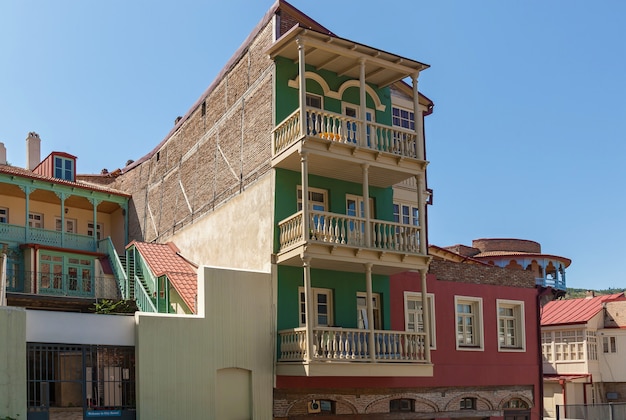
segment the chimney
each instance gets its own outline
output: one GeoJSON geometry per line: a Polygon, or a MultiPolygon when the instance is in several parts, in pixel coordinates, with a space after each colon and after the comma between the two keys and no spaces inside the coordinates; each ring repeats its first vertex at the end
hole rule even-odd
{"type": "Polygon", "coordinates": [[[27,166],[26,169],[33,170],[40,162],[40,144],[41,140],[38,134],[34,132],[29,132],[28,136],[26,139],[27,146],[26,157],[26,162],[27,166]]]}
{"type": "Polygon", "coordinates": [[[6,149],[4,143],[0,142],[0,165],[6,165],[7,161],[6,160],[6,149]]]}
{"type": "Polygon", "coordinates": [[[587,290],[586,292],[586,296],[584,296],[588,299],[596,297],[595,296],[595,291],[593,290],[587,290]]]}

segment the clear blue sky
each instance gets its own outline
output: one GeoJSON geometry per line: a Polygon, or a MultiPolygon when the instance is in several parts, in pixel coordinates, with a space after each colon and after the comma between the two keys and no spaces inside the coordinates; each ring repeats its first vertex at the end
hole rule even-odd
{"type": "MultiPolygon", "coordinates": [[[[626,164],[626,2],[615,0],[596,2],[576,0],[480,1],[366,1],[292,0],[292,4],[340,36],[432,65],[420,77],[420,90],[435,102],[435,111],[426,121],[429,186],[435,190],[434,204],[429,211],[431,243],[442,246],[460,243],[470,245],[473,238],[514,237],[539,241],[545,252],[573,259],[567,275],[568,286],[584,288],[626,287],[626,164]]],[[[219,71],[273,3],[269,0],[188,1],[164,2],[108,0],[104,1],[25,0],[0,2],[0,141],[6,145],[9,163],[24,167],[26,134],[36,130],[42,138],[42,157],[54,150],[78,155],[78,173],[99,173],[102,168],[113,170],[147,153],[166,136],[178,115],[184,115],[214,79],[219,71]]]]}

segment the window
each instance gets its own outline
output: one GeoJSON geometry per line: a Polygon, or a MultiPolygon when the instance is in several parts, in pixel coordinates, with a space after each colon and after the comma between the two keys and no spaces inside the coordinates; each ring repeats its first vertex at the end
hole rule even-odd
{"type": "Polygon", "coordinates": [[[39,285],[38,290],[43,294],[49,294],[83,296],[93,296],[94,290],[93,263],[93,259],[87,258],[83,256],[71,256],[53,253],[41,252],[39,259],[39,285]]]}
{"type": "Polygon", "coordinates": [[[314,94],[308,93],[306,95],[306,103],[307,107],[315,108],[319,109],[323,109],[322,103],[322,96],[314,94]]]}
{"type": "Polygon", "coordinates": [[[70,181],[74,181],[74,160],[57,156],[55,156],[54,161],[54,177],[60,179],[70,181]]]}
{"type": "MultiPolygon", "coordinates": [[[[362,329],[368,329],[369,327],[367,317],[367,294],[364,292],[357,292],[357,328],[362,329]]],[[[374,323],[374,329],[381,329],[380,295],[377,293],[372,293],[372,300],[374,323]]]]}
{"type": "Polygon", "coordinates": [[[398,202],[394,202],[393,207],[393,212],[394,222],[401,223],[407,225],[419,226],[419,216],[418,207],[415,205],[411,205],[398,202]]]}
{"type": "MultiPolygon", "coordinates": [[[[348,117],[355,119],[360,119],[360,106],[349,103],[342,103],[343,113],[348,117]]],[[[356,121],[348,121],[346,126],[347,130],[347,138],[354,143],[356,143],[357,133],[358,127],[356,121]]],[[[375,114],[374,110],[370,109],[366,109],[366,122],[375,122],[375,114]]],[[[371,146],[370,141],[370,133],[371,129],[368,123],[366,129],[367,134],[367,138],[368,146],[371,146]]]]}
{"type": "Polygon", "coordinates": [[[503,300],[497,299],[498,338],[498,346],[499,350],[525,350],[524,309],[524,303],[520,301],[503,300]]]}
{"type": "MultiPolygon", "coordinates": [[[[332,289],[312,288],[315,326],[329,326],[333,325],[332,298],[332,289]]],[[[304,287],[299,287],[300,326],[306,326],[306,309],[304,287]]]]}
{"type": "Polygon", "coordinates": [[[414,406],[415,401],[412,399],[403,398],[399,399],[390,400],[389,405],[389,412],[411,412],[415,411],[414,406]]]}
{"type": "MultiPolygon", "coordinates": [[[[101,223],[97,223],[96,228],[96,239],[99,240],[102,238],[103,225],[101,223]]],[[[93,222],[88,222],[87,229],[87,235],[93,237],[94,235],[94,226],[93,222]]]]}
{"type": "MultiPolygon", "coordinates": [[[[364,208],[364,201],[362,196],[351,195],[349,193],[346,197],[346,213],[348,216],[352,216],[364,218],[365,217],[364,208]]],[[[375,218],[375,212],[374,199],[370,197],[369,200],[369,209],[371,218],[375,218]]]]}
{"type": "MultiPolygon", "coordinates": [[[[77,233],[76,230],[76,219],[73,219],[65,218],[66,227],[65,232],[72,233],[77,233]]],[[[62,219],[57,217],[56,219],[55,217],[55,227],[56,231],[62,231],[61,227],[62,219]]]]}
{"type": "Polygon", "coordinates": [[[476,398],[466,397],[467,398],[462,398],[460,402],[460,409],[463,410],[476,410],[476,403],[477,399],[476,398]]]}
{"type": "Polygon", "coordinates": [[[596,332],[594,331],[586,331],[587,343],[587,356],[588,360],[598,360],[597,351],[598,353],[597,346],[597,341],[596,332]]]}
{"type": "MultiPolygon", "coordinates": [[[[405,330],[412,332],[424,332],[424,325],[422,301],[421,293],[417,292],[408,292],[404,291],[405,317],[405,330]]],[[[435,330],[435,325],[434,295],[427,292],[427,299],[429,310],[429,316],[430,320],[429,324],[430,328],[430,340],[431,348],[436,348],[436,344],[435,339],[436,335],[435,330]]]]}
{"type": "Polygon", "coordinates": [[[8,208],[0,207],[0,223],[8,223],[8,208]]]}
{"type": "Polygon", "coordinates": [[[584,360],[584,330],[567,330],[565,331],[554,331],[554,360],[558,362],[561,361],[584,360]]]}
{"type": "Polygon", "coordinates": [[[483,350],[482,329],[482,299],[473,297],[465,297],[455,296],[456,320],[457,350],[483,350]]]}
{"type": "Polygon", "coordinates": [[[29,219],[28,224],[29,222],[29,227],[38,228],[43,228],[44,224],[43,223],[43,216],[42,214],[34,213],[29,213],[29,219]]]}
{"type": "MultiPolygon", "coordinates": [[[[314,188],[308,188],[309,201],[309,205],[310,209],[324,212],[328,211],[327,198],[327,190],[314,188]]],[[[297,209],[298,211],[302,210],[302,187],[298,185],[297,192],[297,209]]]]}
{"type": "Polygon", "coordinates": [[[602,339],[603,349],[603,353],[615,353],[617,352],[616,347],[616,337],[614,336],[603,336],[602,339]]]}
{"type": "Polygon", "coordinates": [[[415,119],[414,112],[401,108],[395,107],[395,105],[392,109],[392,122],[393,126],[405,128],[411,130],[415,130],[415,119]]]}

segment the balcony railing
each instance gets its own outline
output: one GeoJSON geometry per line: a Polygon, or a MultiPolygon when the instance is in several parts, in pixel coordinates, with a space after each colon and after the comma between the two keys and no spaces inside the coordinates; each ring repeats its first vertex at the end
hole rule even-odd
{"type": "MultiPolygon", "coordinates": [[[[385,152],[409,158],[417,158],[417,134],[413,131],[397,127],[387,126],[366,120],[364,130],[361,120],[349,117],[344,115],[312,108],[306,108],[306,135],[341,143],[349,144],[381,152],[385,152]]],[[[303,137],[303,133],[300,132],[300,123],[301,113],[298,109],[279,124],[273,131],[274,155],[278,154],[303,137]]]]}
{"type": "Polygon", "coordinates": [[[108,257],[118,285],[121,294],[125,299],[129,298],[130,289],[127,275],[119,257],[114,247],[110,237],[103,239],[98,242],[98,251],[107,255],[108,257]]]}
{"type": "MultiPolygon", "coordinates": [[[[420,247],[420,227],[393,222],[377,220],[370,220],[369,225],[364,218],[317,211],[308,211],[310,219],[308,241],[315,241],[350,246],[408,253],[419,253],[420,247]],[[367,245],[365,231],[367,227],[371,232],[371,243],[367,245]]],[[[280,241],[280,250],[282,251],[294,245],[304,242],[303,233],[303,210],[279,223],[280,241]]]]}
{"type": "Polygon", "coordinates": [[[566,287],[566,282],[564,278],[551,278],[547,277],[545,278],[536,278],[536,284],[545,287],[551,287],[555,289],[562,290],[566,290],[567,286],[566,287]]]}
{"type": "Polygon", "coordinates": [[[24,226],[0,223],[0,238],[7,241],[13,241],[23,243],[30,243],[88,251],[96,251],[96,242],[94,237],[90,236],[44,229],[31,227],[27,230],[24,226]]]}
{"type": "MultiPolygon", "coordinates": [[[[385,362],[426,363],[425,348],[425,333],[379,330],[374,330],[374,349],[370,349],[369,338],[370,331],[359,329],[350,329],[331,327],[314,327],[313,332],[313,353],[309,359],[323,361],[357,361],[366,362],[370,361],[385,362]]],[[[279,331],[280,340],[279,361],[302,361],[307,359],[306,328],[302,327],[289,330],[279,331]]]]}
{"type": "Polygon", "coordinates": [[[96,298],[119,299],[122,297],[114,279],[104,277],[72,275],[68,274],[30,271],[20,271],[18,272],[7,272],[7,292],[24,293],[40,295],[96,298]]]}

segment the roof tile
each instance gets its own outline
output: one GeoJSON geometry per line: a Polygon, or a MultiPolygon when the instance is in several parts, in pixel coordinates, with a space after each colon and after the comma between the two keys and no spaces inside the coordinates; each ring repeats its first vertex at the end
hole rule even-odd
{"type": "Polygon", "coordinates": [[[579,324],[587,322],[602,310],[604,302],[619,300],[626,300],[623,293],[599,296],[591,298],[584,298],[552,301],[546,304],[542,309],[541,322],[542,326],[573,324],[579,324]]]}

